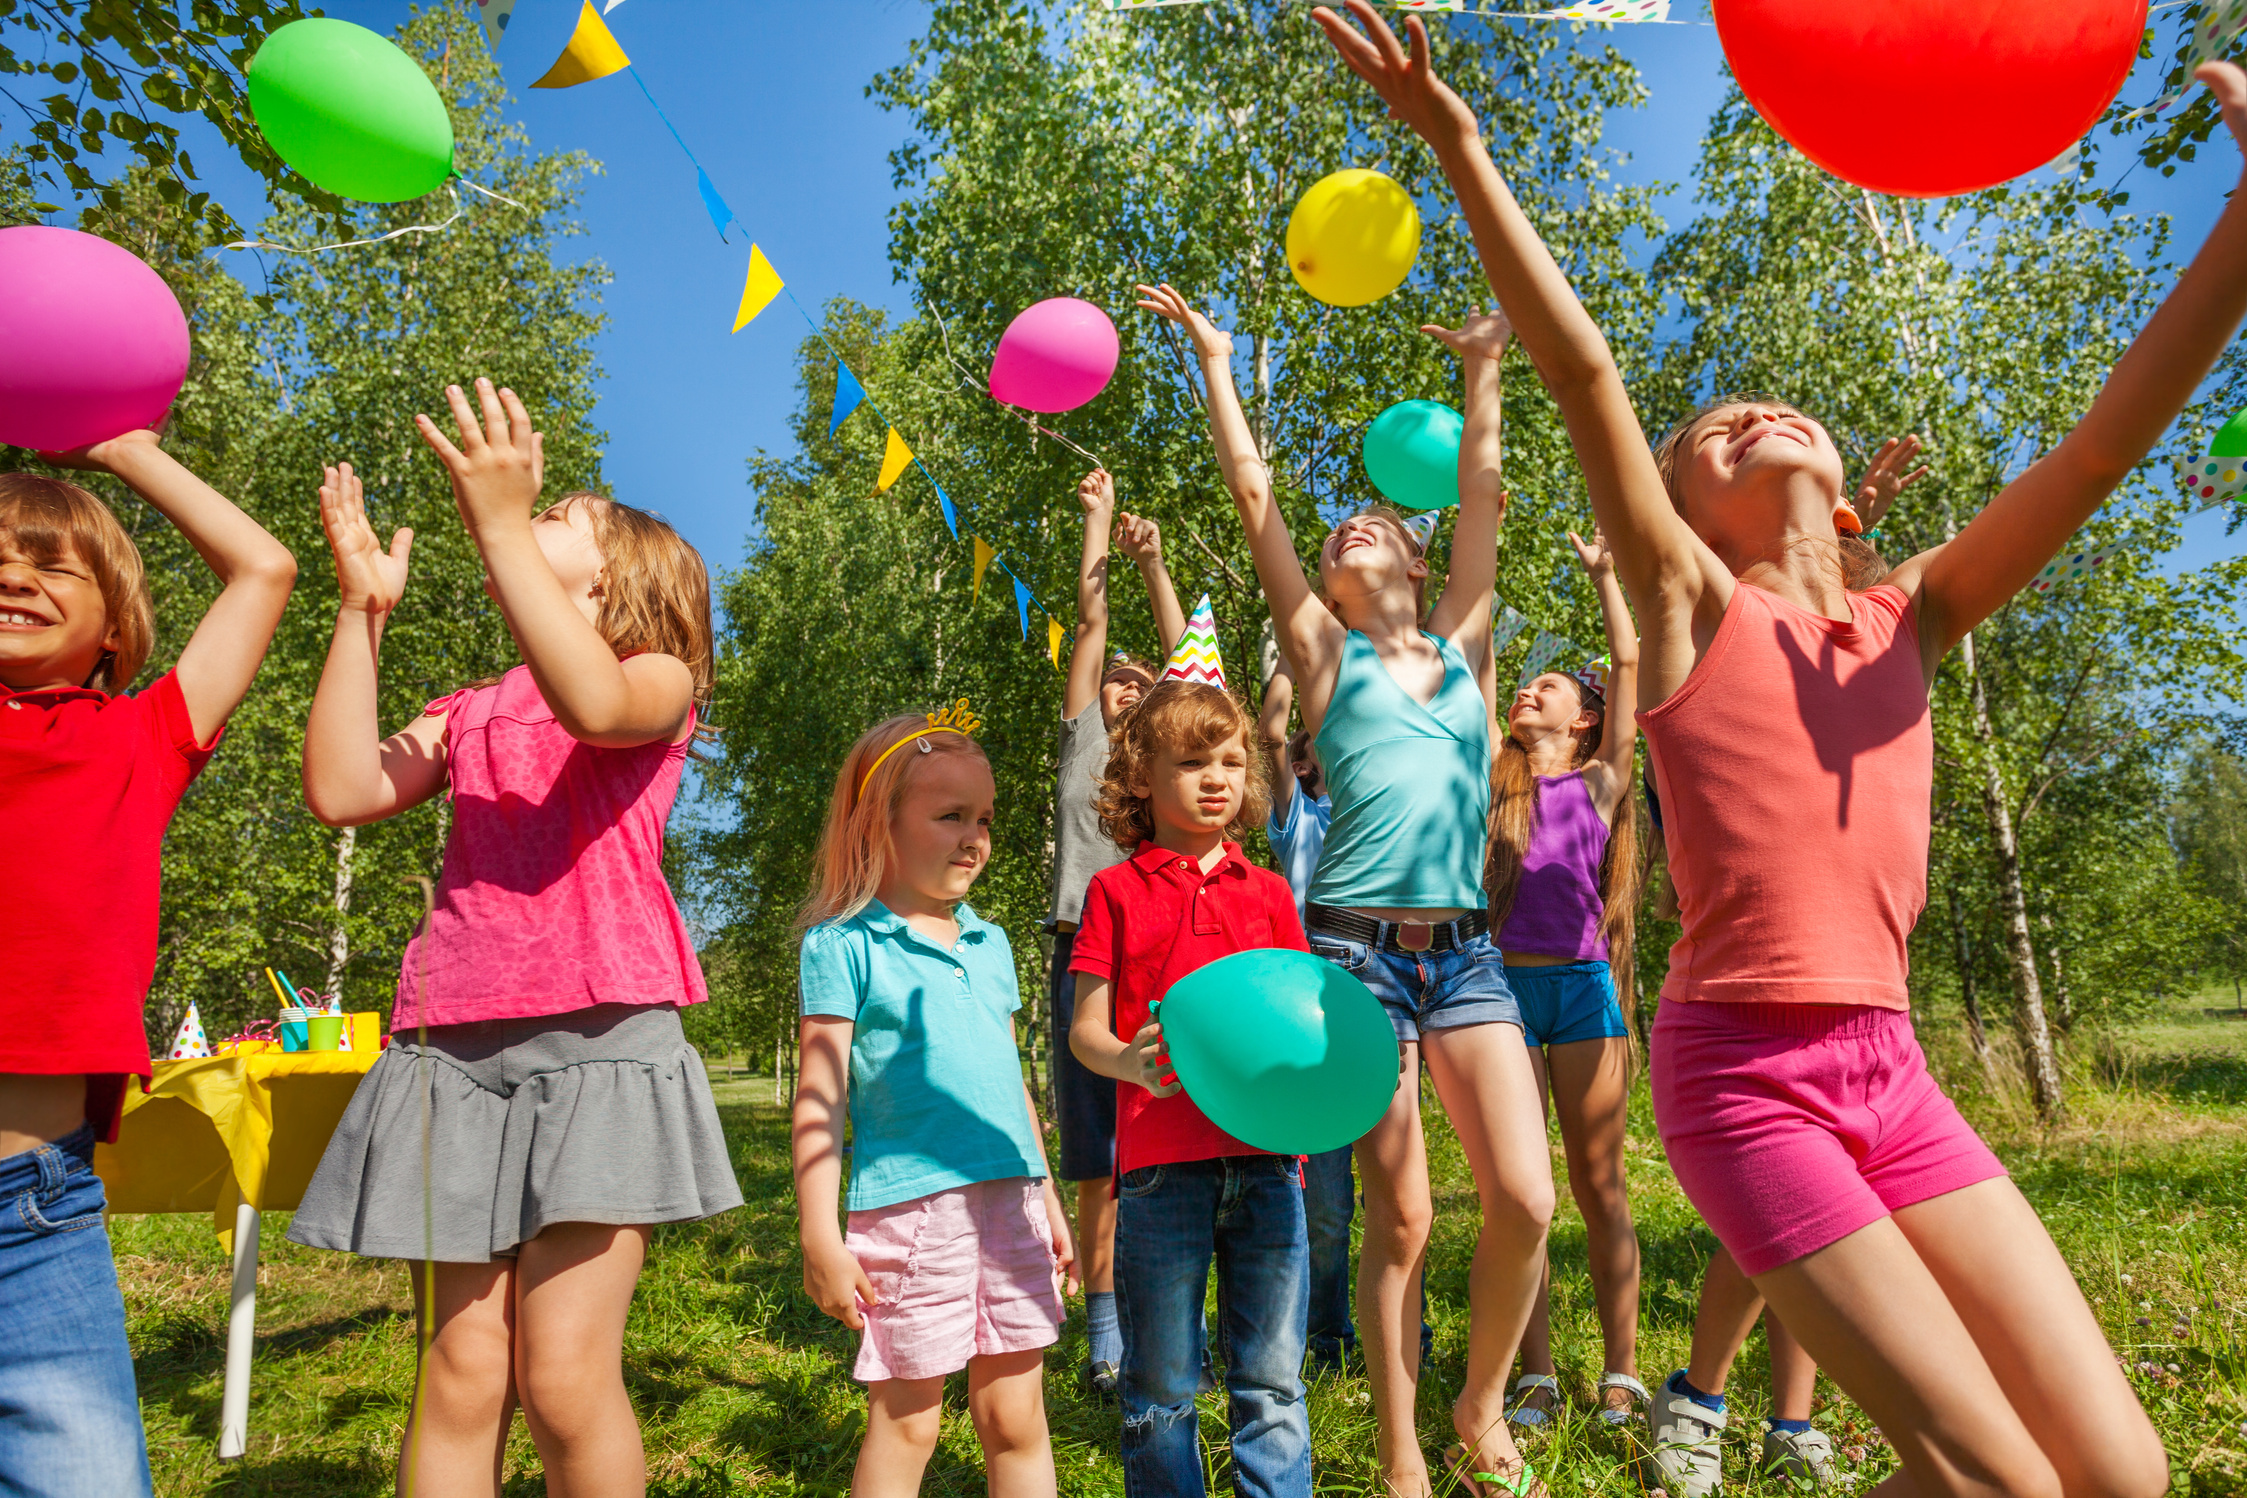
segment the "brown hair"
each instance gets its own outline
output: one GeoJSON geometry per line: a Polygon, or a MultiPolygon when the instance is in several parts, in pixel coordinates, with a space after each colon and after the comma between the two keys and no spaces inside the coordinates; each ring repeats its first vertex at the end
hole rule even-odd
{"type": "Polygon", "coordinates": [[[643,653],[672,655],[687,664],[693,679],[693,701],[706,713],[714,690],[714,646],[709,577],[703,558],[663,517],[586,490],[566,494],[547,513],[564,512],[582,502],[593,502],[592,519],[595,540],[602,554],[601,593],[595,628],[620,658],[643,653]]]}
{"type": "Polygon", "coordinates": [[[862,734],[846,755],[835,784],[814,861],[815,881],[794,922],[798,933],[823,923],[850,919],[874,899],[884,877],[892,847],[890,827],[915,767],[927,756],[964,754],[988,764],[982,747],[962,732],[933,730],[926,714],[905,714],[883,720],[862,734]],[[902,748],[903,741],[918,737],[917,748],[902,748]]]}
{"type": "MultiPolygon", "coordinates": [[[[1485,879],[1490,925],[1495,932],[1507,919],[1518,895],[1523,863],[1534,831],[1540,788],[1530,767],[1527,749],[1508,731],[1492,760],[1492,794],[1485,879]]],[[[1598,932],[1607,945],[1619,992],[1629,993],[1639,877],[1635,815],[1627,787],[1614,816],[1600,870],[1602,909],[1598,932]]],[[[1584,708],[1599,715],[1590,728],[1577,732],[1572,766],[1580,766],[1601,748],[1607,709],[1603,695],[1570,676],[1584,708]]]]}
{"type": "Polygon", "coordinates": [[[83,686],[110,693],[122,692],[138,676],[154,647],[154,616],[143,562],[135,544],[105,504],[88,490],[68,481],[25,473],[0,474],[0,531],[37,564],[47,564],[72,551],[89,566],[102,598],[108,627],[117,631],[117,648],[105,652],[83,686]]]}
{"type": "Polygon", "coordinates": [[[1173,680],[1160,681],[1111,731],[1108,763],[1094,800],[1103,831],[1121,848],[1131,852],[1153,838],[1155,829],[1150,801],[1133,793],[1132,786],[1146,774],[1156,753],[1207,749],[1238,735],[1247,765],[1245,795],[1226,833],[1236,841],[1247,829],[1263,824],[1270,807],[1266,757],[1256,749],[1254,720],[1229,692],[1211,684],[1173,680]]]}
{"type": "MultiPolygon", "coordinates": [[[[1351,519],[1369,518],[1383,520],[1395,526],[1402,534],[1408,548],[1416,559],[1425,560],[1426,550],[1409,526],[1407,514],[1402,508],[1384,499],[1377,499],[1361,506],[1328,530],[1328,539],[1351,519]]],[[[1428,579],[1424,576],[1414,580],[1415,618],[1424,619],[1427,612],[1426,587],[1428,579]]],[[[1340,618],[1329,595],[1322,588],[1317,592],[1321,602],[1340,618]]]]}

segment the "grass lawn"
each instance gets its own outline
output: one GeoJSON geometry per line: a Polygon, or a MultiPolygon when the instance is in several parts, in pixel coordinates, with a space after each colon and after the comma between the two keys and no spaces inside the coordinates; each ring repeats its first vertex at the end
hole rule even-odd
{"type": "MultiPolygon", "coordinates": [[[[1988,1083],[1940,1017],[1927,1022],[1935,1065],[2044,1215],[2165,1437],[2178,1491],[2247,1498],[2247,1122],[2247,1023],[2203,1015],[2203,1005],[2229,1005],[2227,989],[2079,1051],[2067,1127],[2040,1134],[2005,1087],[1988,1083]]],[[[234,1464],[216,1461],[228,1268],[205,1217],[117,1218],[111,1224],[128,1307],[158,1494],[387,1494],[410,1389],[414,1341],[403,1269],[285,1244],[278,1212],[266,1218],[249,1454],[234,1464]]],[[[783,1111],[771,1107],[768,1079],[723,1084],[720,1102],[748,1206],[712,1222],[659,1230],[628,1330],[625,1371],[646,1432],[652,1493],[673,1498],[844,1492],[863,1419],[863,1400],[848,1375],[854,1339],[814,1309],[800,1291],[783,1111]]],[[[1588,1418],[1601,1359],[1579,1221],[1565,1193],[1553,1236],[1555,1345],[1573,1415],[1530,1451],[1555,1494],[1622,1494],[1638,1486],[1626,1447],[1588,1418]]],[[[1634,1118],[1632,1190],[1645,1256],[1640,1365],[1647,1382],[1683,1363],[1700,1270],[1714,1243],[1665,1167],[1642,1089],[1634,1118]]],[[[1422,1443],[1439,1452],[1463,1367],[1467,1261],[1479,1216],[1470,1180],[1438,1110],[1429,1114],[1439,1213],[1429,1283],[1438,1354],[1420,1392],[1422,1443]]],[[[1080,1306],[1049,1361],[1047,1395],[1064,1493],[1121,1494],[1117,1414],[1080,1397],[1074,1378],[1084,1347],[1080,1306]]],[[[1372,1428],[1363,1378],[1344,1374],[1313,1386],[1311,1413],[1319,1487],[1337,1493],[1372,1490],[1372,1428]]],[[[1825,1384],[1815,1418],[1849,1454],[1855,1488],[1884,1476],[1893,1460],[1864,1416],[1825,1384]]],[[[1765,1393],[1760,1335],[1734,1375],[1727,1479],[1756,1487],[1748,1465],[1765,1393]]],[[[925,1490],[963,1496],[984,1490],[965,1408],[955,1402],[925,1490]]],[[[543,1493],[538,1459],[518,1420],[509,1459],[508,1495],[543,1493]]],[[[1204,1437],[1222,1453],[1223,1402],[1203,1400],[1204,1437]]]]}

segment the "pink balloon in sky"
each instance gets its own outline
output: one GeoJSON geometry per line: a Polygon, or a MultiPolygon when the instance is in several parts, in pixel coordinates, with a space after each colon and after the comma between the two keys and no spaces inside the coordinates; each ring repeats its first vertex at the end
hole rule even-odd
{"type": "Polygon", "coordinates": [[[182,383],[191,357],[188,324],[176,297],[154,270],[129,251],[100,237],[68,229],[36,225],[0,229],[0,396],[0,442],[49,451],[76,448],[162,422],[182,383]]]}
{"type": "Polygon", "coordinates": [[[1109,317],[1098,307],[1081,299],[1062,297],[1037,302],[1018,315],[1003,334],[993,360],[989,392],[1000,402],[1043,413],[1058,413],[1079,407],[1097,396],[1111,380],[1121,351],[1117,332],[1109,317]]]}

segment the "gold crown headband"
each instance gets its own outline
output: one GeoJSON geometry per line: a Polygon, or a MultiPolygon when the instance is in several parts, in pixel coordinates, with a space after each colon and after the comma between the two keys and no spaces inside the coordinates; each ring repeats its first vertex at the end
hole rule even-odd
{"type": "Polygon", "coordinates": [[[954,706],[939,713],[925,714],[927,727],[903,736],[877,756],[862,777],[859,795],[862,799],[873,774],[887,758],[908,743],[919,744],[922,753],[930,752],[927,742],[929,736],[939,733],[955,733],[972,739],[982,726],[981,721],[970,708],[968,698],[962,697],[954,706]]]}

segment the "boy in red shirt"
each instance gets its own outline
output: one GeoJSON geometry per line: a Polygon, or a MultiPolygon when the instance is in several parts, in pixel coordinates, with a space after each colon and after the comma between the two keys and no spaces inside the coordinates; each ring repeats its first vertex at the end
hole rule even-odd
{"type": "Polygon", "coordinates": [[[1118,1080],[1115,1281],[1125,1346],[1120,1382],[1126,1491],[1130,1498],[1168,1498],[1205,1492],[1194,1402],[1201,1366],[1204,1297],[1213,1255],[1220,1275],[1235,1486],[1243,1498],[1310,1498],[1309,1428],[1301,1379],[1308,1299],[1307,1244],[1298,1159],[1260,1151],[1219,1130],[1179,1089],[1150,1010],[1174,982],[1210,962],[1250,947],[1307,947],[1290,888],[1281,877],[1248,863],[1228,834],[1262,822],[1268,802],[1261,757],[1251,749],[1252,720],[1221,685],[1167,678],[1118,726],[1098,803],[1104,828],[1132,857],[1093,876],[1070,964],[1078,982],[1071,1048],[1089,1069],[1118,1080]]]}
{"type": "Polygon", "coordinates": [[[255,676],[294,583],[294,558],[259,525],[162,451],[154,432],[136,431],[74,452],[45,455],[53,465],[109,472],[121,479],[190,540],[224,585],[170,671],[129,697],[124,694],[153,649],[153,613],[140,556],[128,534],[97,497],[69,482],[23,473],[0,474],[0,822],[25,845],[58,850],[36,877],[14,881],[0,907],[0,945],[11,979],[0,993],[0,1392],[0,1490],[145,1495],[151,1485],[122,1303],[102,1217],[105,1197],[90,1164],[96,1137],[113,1139],[128,1079],[152,1071],[141,1012],[157,956],[160,845],[175,807],[255,676]]]}

